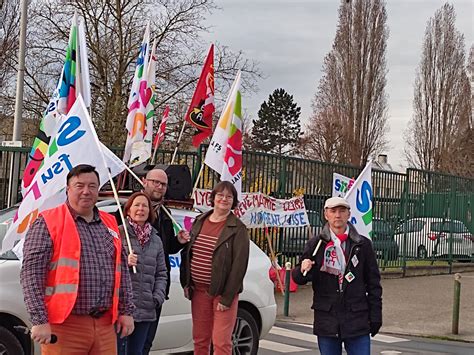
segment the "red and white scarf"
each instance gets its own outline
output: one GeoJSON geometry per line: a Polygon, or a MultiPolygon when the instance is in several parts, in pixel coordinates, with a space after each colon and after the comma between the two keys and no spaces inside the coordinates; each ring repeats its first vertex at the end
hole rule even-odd
{"type": "Polygon", "coordinates": [[[349,227],[344,234],[337,235],[330,229],[330,234],[331,240],[327,244],[325,248],[324,254],[324,258],[322,266],[320,271],[326,272],[334,275],[338,275],[340,288],[343,282],[343,277],[347,264],[345,255],[341,245],[348,239],[349,227]]]}
{"type": "Polygon", "coordinates": [[[143,248],[145,244],[149,241],[151,235],[152,227],[150,223],[146,222],[143,226],[136,223],[129,217],[131,216],[127,216],[127,219],[131,226],[142,248],[143,248]]]}

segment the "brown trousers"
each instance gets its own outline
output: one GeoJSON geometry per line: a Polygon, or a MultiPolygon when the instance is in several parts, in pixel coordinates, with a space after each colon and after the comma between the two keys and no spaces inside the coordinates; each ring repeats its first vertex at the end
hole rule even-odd
{"type": "Polygon", "coordinates": [[[117,354],[117,339],[110,314],[106,314],[100,318],[93,318],[87,315],[71,315],[61,324],[51,324],[52,333],[56,335],[58,339],[55,344],[41,345],[41,355],[58,355],[62,354],[73,355],[82,355],[117,354]]]}

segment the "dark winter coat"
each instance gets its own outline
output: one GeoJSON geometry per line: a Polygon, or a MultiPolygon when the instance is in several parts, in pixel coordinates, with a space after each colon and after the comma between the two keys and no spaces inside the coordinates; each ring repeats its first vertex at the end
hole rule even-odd
{"type": "Polygon", "coordinates": [[[349,222],[349,237],[346,242],[345,252],[347,257],[347,265],[344,276],[351,272],[355,277],[350,283],[344,278],[341,292],[339,289],[338,276],[320,271],[323,261],[325,248],[330,239],[330,231],[327,223],[320,235],[310,239],[306,245],[300,261],[308,258],[316,262],[305,278],[301,272],[299,263],[292,272],[293,280],[299,284],[305,284],[311,280],[313,291],[314,327],[313,331],[315,335],[346,338],[369,334],[374,326],[382,323],[382,288],[380,282],[380,274],[371,240],[359,235],[354,227],[349,222]],[[321,238],[322,242],[316,256],[311,256],[321,238]]]}
{"type": "Polygon", "coordinates": [[[170,263],[169,256],[177,253],[185,246],[179,242],[174,232],[173,225],[172,221],[166,213],[159,206],[155,206],[154,210],[157,218],[153,224],[153,226],[158,232],[158,234],[162,242],[165,258],[166,267],[167,271],[166,298],[167,300],[169,295],[170,283],[170,275],[171,267],[170,263]]]}
{"type": "MultiPolygon", "coordinates": [[[[243,281],[248,265],[250,241],[246,227],[232,212],[227,218],[225,225],[216,243],[212,259],[211,282],[208,293],[212,296],[222,296],[220,303],[230,308],[232,302],[236,295],[242,292],[243,288],[243,281]]],[[[186,246],[181,253],[182,257],[180,269],[180,279],[182,287],[193,288],[191,276],[191,271],[192,247],[202,227],[204,220],[209,217],[212,212],[212,210],[197,217],[190,233],[191,240],[186,246]]]]}
{"type": "MultiPolygon", "coordinates": [[[[134,321],[139,322],[156,320],[156,314],[155,309],[164,303],[167,281],[167,277],[165,261],[162,242],[158,236],[157,232],[153,227],[149,241],[142,248],[130,224],[126,221],[126,226],[128,231],[133,252],[137,255],[137,272],[133,273],[133,269],[129,267],[132,284],[133,296],[133,302],[136,307],[133,315],[134,321]]],[[[124,227],[122,224],[119,229],[123,239],[123,244],[128,256],[128,247],[125,238],[124,227]]]]}

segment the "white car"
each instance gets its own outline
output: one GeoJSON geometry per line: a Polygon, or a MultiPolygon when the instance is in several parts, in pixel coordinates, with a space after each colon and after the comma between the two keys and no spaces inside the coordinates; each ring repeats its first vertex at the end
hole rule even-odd
{"type": "Polygon", "coordinates": [[[398,245],[400,254],[406,257],[414,257],[422,259],[433,257],[447,257],[451,255],[455,258],[463,259],[465,260],[473,257],[474,253],[474,238],[465,225],[461,221],[438,218],[412,218],[400,224],[395,232],[394,238],[398,245]]]}
{"type": "MultiPolygon", "coordinates": [[[[271,260],[251,241],[248,271],[244,279],[244,289],[239,298],[239,305],[237,319],[233,334],[234,354],[258,354],[259,338],[266,336],[275,322],[276,316],[276,305],[274,297],[274,286],[268,275],[271,260]]],[[[39,347],[32,343],[30,338],[15,331],[13,327],[18,325],[30,327],[31,324],[23,302],[23,296],[19,280],[21,263],[11,251],[0,256],[0,354],[10,354],[14,355],[29,354],[39,354],[39,347]]],[[[169,299],[164,304],[156,336],[151,350],[158,350],[168,353],[175,353],[193,350],[191,312],[190,301],[185,298],[179,282],[179,274],[180,254],[169,256],[172,268],[171,275],[171,285],[169,299]]],[[[0,211],[0,242],[2,241],[8,226],[16,211],[16,207],[0,211]]],[[[182,226],[189,226],[197,213],[186,210],[171,209],[172,215],[182,226]]],[[[100,209],[109,212],[116,210],[115,203],[109,200],[97,203],[100,209]]]]}

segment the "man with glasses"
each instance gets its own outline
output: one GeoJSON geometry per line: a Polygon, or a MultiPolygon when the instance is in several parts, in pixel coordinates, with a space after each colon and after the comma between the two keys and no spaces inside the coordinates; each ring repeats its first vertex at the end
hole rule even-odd
{"type": "MultiPolygon", "coordinates": [[[[168,177],[165,171],[161,169],[151,169],[143,180],[144,190],[150,197],[153,204],[153,208],[156,218],[153,227],[157,230],[162,242],[164,251],[168,277],[166,291],[166,299],[168,299],[170,284],[170,264],[169,255],[179,252],[190,239],[189,233],[183,229],[175,236],[173,228],[173,224],[167,213],[163,211],[164,207],[163,204],[168,185],[168,177]]],[[[145,344],[143,354],[149,354],[158,324],[161,312],[161,306],[156,308],[157,317],[156,321],[151,324],[145,344]]]]}

